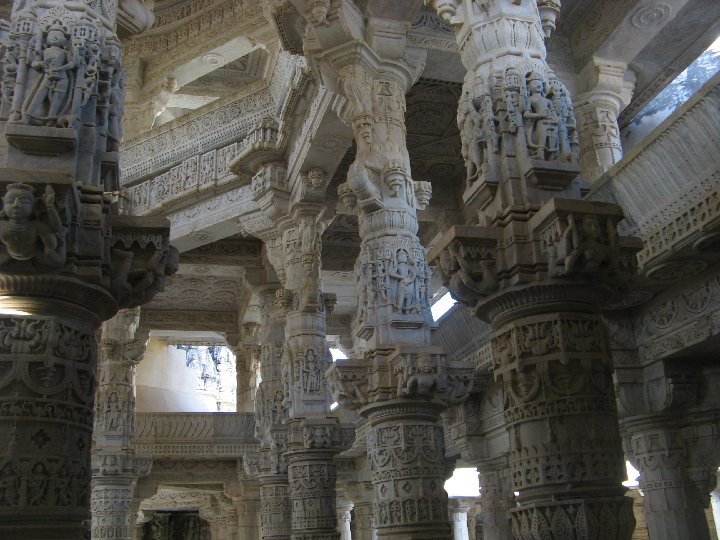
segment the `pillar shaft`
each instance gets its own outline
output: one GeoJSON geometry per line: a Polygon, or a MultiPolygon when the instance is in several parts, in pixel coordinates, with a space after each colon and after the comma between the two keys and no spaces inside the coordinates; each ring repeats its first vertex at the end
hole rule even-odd
{"type": "MultiPolygon", "coordinates": [[[[479,468],[479,479],[481,491],[480,504],[482,519],[483,540],[513,540],[509,511],[511,507],[512,495],[509,475],[505,475],[506,471],[482,467],[484,468],[479,468]]],[[[475,527],[474,521],[470,526],[475,527]]]]}
{"type": "Polygon", "coordinates": [[[0,449],[0,477],[2,481],[0,504],[0,537],[33,539],[82,539],[86,529],[81,522],[89,519],[90,475],[90,451],[93,423],[93,405],[95,382],[96,349],[94,331],[99,322],[97,316],[71,305],[34,304],[28,311],[37,315],[0,315],[0,327],[5,338],[0,349],[0,431],[5,434],[0,449]],[[51,315],[60,307],[66,309],[66,315],[51,315]]]}
{"type": "Polygon", "coordinates": [[[136,334],[140,313],[139,308],[120,311],[113,319],[103,323],[98,370],[97,400],[92,455],[92,486],[91,503],[92,515],[91,538],[107,540],[131,540],[136,517],[133,503],[135,486],[138,476],[149,473],[151,458],[147,456],[137,456],[131,446],[134,428],[135,406],[134,392],[135,370],[144,353],[148,333],[136,334]]]}
{"type": "Polygon", "coordinates": [[[279,317],[283,311],[273,309],[277,291],[281,290],[279,284],[264,286],[258,291],[261,307],[261,322],[259,330],[260,348],[260,372],[262,380],[256,394],[255,406],[256,422],[258,429],[257,436],[261,443],[261,464],[258,478],[260,485],[261,517],[261,534],[263,540],[289,540],[291,532],[291,508],[287,466],[287,461],[284,455],[287,449],[287,429],[283,424],[287,418],[287,410],[284,405],[285,395],[281,373],[281,367],[285,341],[283,319],[279,317]]]}
{"type": "MultiPolygon", "coordinates": [[[[690,463],[693,455],[704,448],[705,444],[699,444],[694,449],[690,440],[684,440],[688,436],[679,429],[668,426],[656,425],[649,429],[638,426],[632,428],[634,433],[626,437],[626,447],[631,458],[640,472],[639,486],[643,493],[643,503],[649,535],[654,540],[667,540],[679,538],[691,538],[701,540],[709,540],[711,536],[705,514],[708,496],[712,485],[696,482],[691,476],[690,463]]],[[[711,473],[715,473],[716,467],[707,467],[711,473]]],[[[709,483],[714,484],[715,478],[709,483]]]]}
{"type": "Polygon", "coordinates": [[[598,317],[588,313],[549,313],[530,317],[520,317],[498,328],[492,345],[499,361],[494,372],[504,381],[510,399],[505,413],[511,444],[509,463],[514,491],[518,491],[519,509],[511,511],[513,533],[518,538],[533,538],[535,526],[556,535],[568,528],[576,528],[576,538],[592,538],[605,531],[616,537],[630,537],[634,523],[629,499],[622,496],[624,490],[620,484],[625,471],[617,425],[617,415],[604,329],[598,317]],[[614,518],[608,522],[603,516],[612,514],[614,518]]]}
{"type": "Polygon", "coordinates": [[[291,531],[291,508],[287,475],[283,477],[260,477],[261,517],[261,534],[263,540],[289,540],[291,531]]]}
{"type": "Polygon", "coordinates": [[[437,410],[418,404],[398,402],[393,405],[372,412],[369,417],[370,425],[367,436],[368,446],[368,457],[375,496],[373,508],[377,538],[434,539],[449,535],[448,520],[448,500],[444,487],[447,471],[444,454],[443,430],[436,420],[437,410]]]}

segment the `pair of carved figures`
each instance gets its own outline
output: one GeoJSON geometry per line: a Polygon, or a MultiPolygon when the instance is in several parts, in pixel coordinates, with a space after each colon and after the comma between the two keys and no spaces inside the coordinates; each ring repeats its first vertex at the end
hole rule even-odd
{"type": "Polygon", "coordinates": [[[58,268],[65,264],[66,246],[65,242],[66,232],[55,204],[55,192],[51,186],[47,185],[41,198],[36,197],[33,186],[21,183],[13,183],[8,186],[6,193],[2,200],[3,206],[0,216],[0,240],[4,248],[0,254],[0,266],[11,260],[30,261],[43,268],[58,268]]]}
{"type": "Polygon", "coordinates": [[[502,75],[496,75],[492,89],[479,76],[474,83],[473,95],[468,91],[463,94],[458,111],[458,124],[462,138],[462,150],[466,163],[468,180],[472,181],[482,174],[493,155],[500,153],[502,147],[507,152],[511,147],[508,141],[503,141],[501,136],[510,134],[518,140],[517,144],[526,146],[531,158],[544,161],[555,161],[576,162],[579,148],[576,121],[571,100],[567,90],[558,79],[547,79],[535,71],[529,71],[523,75],[517,68],[511,67],[502,75]]]}

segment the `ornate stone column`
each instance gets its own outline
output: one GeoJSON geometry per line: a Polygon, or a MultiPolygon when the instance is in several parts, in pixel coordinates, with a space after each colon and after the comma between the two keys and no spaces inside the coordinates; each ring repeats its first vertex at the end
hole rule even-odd
{"type": "Polygon", "coordinates": [[[626,79],[627,68],[625,64],[598,60],[590,62],[583,71],[583,82],[586,90],[575,96],[575,111],[577,119],[577,130],[579,134],[579,161],[583,178],[588,181],[594,181],[621,159],[623,154],[619,128],[617,120],[620,113],[630,101],[634,85],[634,79],[626,79]]]}
{"type": "Polygon", "coordinates": [[[236,375],[237,379],[236,390],[237,412],[250,412],[254,409],[256,398],[258,367],[260,363],[260,347],[258,343],[258,338],[260,330],[259,325],[252,323],[242,324],[241,332],[237,340],[229,340],[229,346],[236,358],[236,375]]]}
{"type": "MultiPolygon", "coordinates": [[[[513,536],[509,512],[513,495],[511,491],[511,482],[507,465],[501,462],[494,465],[486,464],[479,469],[479,477],[481,492],[479,504],[482,515],[483,525],[483,540],[512,540],[513,536]]],[[[470,526],[475,527],[474,521],[470,526]]]]}
{"type": "Polygon", "coordinates": [[[120,217],[109,193],[118,191],[118,146],[121,135],[123,71],[114,26],[113,3],[79,3],[68,0],[30,0],[13,4],[9,42],[4,52],[0,112],[9,146],[0,174],[0,188],[4,192],[0,225],[0,332],[5,336],[0,354],[0,432],[7,434],[0,446],[0,477],[3,485],[0,506],[0,536],[47,540],[84,538],[89,517],[91,467],[90,457],[97,350],[94,331],[121,307],[133,307],[149,301],[163,286],[165,277],[176,270],[177,252],[168,246],[169,226],[167,219],[120,217]]]}
{"type": "Polygon", "coordinates": [[[328,416],[330,401],[324,372],[332,361],[326,338],[326,317],[333,308],[335,297],[322,293],[321,274],[321,235],[326,224],[323,217],[325,209],[318,205],[299,203],[292,215],[292,223],[300,225],[284,229],[282,243],[285,255],[285,287],[278,297],[286,313],[286,344],[283,361],[283,381],[289,418],[288,473],[292,506],[292,539],[297,540],[338,540],[336,505],[336,470],[333,458],[340,448],[341,434],[337,418],[328,416]]]}
{"type": "Polygon", "coordinates": [[[453,531],[453,540],[469,540],[468,521],[468,512],[470,508],[469,504],[461,500],[455,499],[449,499],[449,510],[453,531]]]}
{"type": "Polygon", "coordinates": [[[356,482],[349,484],[346,488],[347,495],[351,500],[353,504],[354,517],[351,522],[352,540],[376,540],[377,537],[374,528],[373,499],[374,491],[371,482],[356,482]]]}
{"type": "Polygon", "coordinates": [[[256,394],[256,435],[261,443],[261,456],[258,478],[260,485],[261,517],[261,531],[263,539],[289,540],[291,529],[291,512],[287,466],[287,461],[284,455],[287,448],[287,428],[282,424],[287,418],[287,411],[283,404],[285,394],[281,374],[281,364],[284,346],[284,328],[281,310],[273,310],[276,294],[280,289],[279,284],[261,287],[257,293],[260,300],[261,314],[261,322],[259,330],[260,344],[260,372],[262,380],[256,394]]]}
{"type": "MultiPolygon", "coordinates": [[[[440,349],[431,345],[432,318],[429,310],[430,274],[419,239],[416,212],[428,204],[430,185],[411,179],[404,124],[405,94],[417,73],[421,60],[404,49],[406,26],[403,21],[369,19],[365,30],[372,34],[375,47],[354,43],[336,47],[332,58],[323,59],[338,69],[340,87],[349,101],[345,117],[352,125],[358,150],[346,182],[339,187],[339,197],[347,212],[358,213],[361,253],[355,267],[359,304],[356,320],[357,335],[366,341],[368,350],[364,358],[337,362],[328,373],[334,396],[341,406],[357,409],[368,420],[367,441],[370,478],[374,486],[374,515],[378,538],[449,538],[446,494],[443,488],[446,474],[442,428],[438,422],[440,412],[448,405],[464,399],[470,386],[470,367],[448,365],[440,349]],[[387,39],[400,46],[389,51],[387,39]]],[[[324,29],[317,25],[314,32],[322,37],[324,29]]],[[[344,19],[344,24],[358,24],[344,19]]]]}
{"type": "Polygon", "coordinates": [[[336,540],[338,536],[335,509],[335,487],[336,473],[333,457],[349,437],[348,430],[341,429],[337,418],[329,416],[329,394],[323,373],[332,360],[326,338],[326,317],[334,304],[334,296],[323,294],[321,279],[321,235],[328,223],[327,210],[321,202],[330,179],[322,169],[314,168],[304,171],[289,179],[280,134],[274,119],[266,119],[256,126],[248,137],[249,142],[230,167],[232,171],[252,175],[252,190],[254,198],[273,225],[264,236],[267,256],[283,288],[277,292],[273,310],[285,321],[285,345],[282,362],[282,409],[287,416],[285,446],[278,446],[278,452],[286,452],[292,511],[292,539],[336,540]]]}
{"type": "MultiPolygon", "coordinates": [[[[705,514],[709,495],[717,480],[716,473],[712,479],[707,477],[714,471],[709,471],[700,478],[694,478],[690,463],[698,450],[716,444],[706,438],[717,436],[713,433],[691,433],[697,430],[696,426],[684,430],[660,423],[654,426],[636,426],[634,432],[625,439],[628,454],[640,472],[639,485],[644,497],[643,502],[649,534],[653,540],[667,540],[679,538],[691,538],[701,540],[709,540],[711,536],[705,514]],[[693,449],[693,442],[699,446],[693,449]]],[[[625,432],[633,428],[625,425],[625,432]]]]}
{"type": "Polygon", "coordinates": [[[536,3],[499,0],[492,3],[447,0],[431,2],[441,16],[453,24],[467,73],[464,90],[479,114],[479,121],[466,135],[478,137],[482,158],[462,197],[468,207],[479,210],[478,225],[452,227],[428,256],[439,265],[444,283],[457,298],[473,309],[478,317],[492,325],[493,373],[505,388],[505,422],[510,440],[509,467],[518,506],[511,510],[513,536],[518,539],[611,537],[630,539],[634,522],[630,499],[625,498],[621,483],[625,475],[606,332],[598,313],[603,303],[618,297],[634,269],[634,254],[639,242],[617,236],[617,225],[623,213],[616,205],[581,201],[575,116],[569,94],[546,63],[543,33],[536,3]],[[491,42],[486,39],[488,33],[498,37],[491,42]]]}
{"type": "Polygon", "coordinates": [[[261,536],[259,525],[261,514],[261,503],[256,500],[239,500],[235,504],[237,519],[237,536],[232,538],[232,540],[258,540],[261,536]]]}
{"type": "Polygon", "coordinates": [[[351,514],[354,506],[353,503],[345,499],[338,499],[336,502],[337,515],[338,531],[340,534],[340,540],[351,540],[351,514]]]}
{"type": "Polygon", "coordinates": [[[135,368],[144,354],[148,334],[136,335],[140,312],[140,307],[121,311],[114,317],[103,324],[100,345],[95,424],[93,432],[91,509],[92,513],[91,538],[96,539],[131,540],[136,517],[133,505],[134,488],[139,476],[150,472],[151,456],[136,456],[131,443],[133,433],[135,409],[134,388],[135,368]]]}

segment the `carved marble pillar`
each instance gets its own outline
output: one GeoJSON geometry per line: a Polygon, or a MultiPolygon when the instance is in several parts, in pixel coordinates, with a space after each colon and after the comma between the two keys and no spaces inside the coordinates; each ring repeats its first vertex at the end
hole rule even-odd
{"type": "Polygon", "coordinates": [[[273,309],[277,291],[281,290],[278,284],[263,287],[258,290],[261,310],[261,322],[259,330],[260,344],[260,372],[262,380],[256,394],[256,436],[261,442],[261,459],[258,475],[260,486],[261,516],[261,531],[263,539],[290,540],[291,512],[287,464],[284,454],[287,448],[287,429],[283,424],[287,418],[287,411],[283,403],[285,396],[281,372],[281,368],[284,345],[284,328],[281,310],[273,309]]]}
{"type": "Polygon", "coordinates": [[[469,366],[449,365],[440,349],[431,345],[432,318],[429,307],[430,273],[418,235],[417,211],[428,205],[431,185],[412,180],[405,136],[405,93],[419,72],[423,59],[406,46],[407,21],[375,18],[371,15],[364,21],[350,17],[351,5],[342,2],[337,11],[331,10],[327,20],[334,32],[316,18],[309,21],[314,39],[306,41],[309,56],[319,58],[323,68],[337,78],[339,87],[348,101],[343,120],[352,125],[357,146],[356,160],[350,166],[347,181],[339,186],[338,193],[344,212],[358,215],[361,252],[355,266],[358,289],[358,310],[355,323],[356,335],[367,343],[365,358],[337,361],[328,372],[334,398],[342,406],[356,409],[368,420],[367,445],[370,479],[374,487],[374,515],[378,538],[416,539],[450,537],[446,495],[443,486],[447,473],[444,457],[443,429],[438,421],[441,410],[465,398],[471,382],[469,366]],[[349,31],[353,35],[369,35],[368,43],[361,43],[348,34],[339,45],[338,32],[349,31]]]}
{"type": "Polygon", "coordinates": [[[351,540],[351,515],[354,507],[353,503],[345,499],[338,499],[336,502],[337,515],[338,531],[340,534],[340,540],[351,540]]]}
{"type": "Polygon", "coordinates": [[[353,504],[354,515],[351,522],[352,540],[375,540],[377,538],[374,527],[373,500],[374,491],[371,482],[358,482],[349,484],[346,488],[346,492],[353,504]]]}
{"type": "Polygon", "coordinates": [[[257,379],[259,372],[261,348],[259,344],[260,330],[260,325],[253,323],[247,323],[242,325],[238,334],[228,335],[228,347],[235,356],[236,384],[236,408],[238,412],[252,412],[255,406],[258,383],[257,379]]]}
{"type": "Polygon", "coordinates": [[[660,422],[653,426],[646,425],[624,426],[624,430],[630,434],[625,437],[626,450],[631,460],[640,472],[639,486],[643,493],[643,503],[649,535],[654,540],[667,540],[681,538],[691,538],[701,540],[709,540],[711,536],[705,513],[710,492],[717,482],[717,469],[716,458],[701,464],[703,453],[713,449],[717,455],[717,434],[715,430],[694,425],[683,429],[660,422]]]}
{"type": "Polygon", "coordinates": [[[92,482],[91,505],[92,514],[91,537],[95,539],[131,540],[136,514],[133,504],[134,488],[139,476],[148,473],[151,465],[151,456],[137,456],[131,446],[134,424],[135,407],[134,390],[135,367],[144,354],[147,335],[135,335],[140,313],[140,307],[121,311],[113,318],[103,324],[100,345],[94,438],[92,453],[92,482]]]}
{"type": "Polygon", "coordinates": [[[449,510],[453,531],[453,540],[469,540],[468,521],[468,513],[470,506],[467,502],[456,499],[449,499],[449,510]]]}
{"type": "Polygon", "coordinates": [[[257,500],[240,500],[235,503],[235,511],[237,516],[236,537],[233,537],[232,540],[259,540],[261,532],[259,527],[259,523],[261,514],[261,502],[257,500]]]}
{"type": "Polygon", "coordinates": [[[288,473],[292,506],[292,540],[338,540],[336,505],[336,468],[333,458],[339,449],[341,436],[338,419],[329,415],[329,394],[324,373],[332,361],[326,338],[326,318],[334,305],[335,296],[322,293],[321,272],[321,235],[327,222],[323,218],[325,208],[317,204],[299,203],[294,209],[292,222],[299,226],[283,229],[283,243],[285,250],[285,287],[278,299],[283,305],[286,316],[286,345],[283,362],[283,381],[289,418],[288,473]]]}
{"type": "Polygon", "coordinates": [[[715,523],[716,535],[720,539],[720,484],[711,492],[711,504],[713,519],[715,523]]]}
{"type": "Polygon", "coordinates": [[[470,178],[463,197],[467,207],[478,210],[478,225],[455,226],[441,239],[428,257],[438,264],[445,286],[480,318],[492,325],[493,376],[503,384],[506,398],[503,404],[510,447],[508,463],[518,506],[510,510],[513,534],[518,540],[610,537],[629,540],[633,528],[632,501],[623,496],[624,469],[606,333],[598,312],[604,303],[620,297],[634,270],[634,253],[640,248],[637,240],[619,237],[616,230],[623,213],[616,205],[581,201],[576,124],[570,95],[545,61],[546,51],[537,3],[502,0],[481,4],[468,0],[434,0],[430,3],[454,28],[467,74],[464,88],[480,116],[476,125],[465,134],[481,141],[476,177],[470,178]],[[517,43],[523,43],[521,56],[515,53],[517,43]],[[490,31],[497,38],[491,42],[485,38],[490,31]]]}
{"type": "Polygon", "coordinates": [[[3,486],[0,507],[0,536],[47,540],[84,538],[89,517],[91,467],[90,457],[97,350],[94,333],[102,321],[111,318],[119,308],[142,305],[163,287],[165,277],[176,271],[177,253],[168,245],[169,225],[166,219],[119,217],[108,192],[118,190],[118,147],[123,108],[121,51],[114,30],[114,3],[79,3],[68,0],[31,0],[14,3],[8,44],[4,52],[0,110],[9,151],[0,171],[0,188],[3,193],[0,227],[0,331],[5,337],[0,352],[0,430],[5,436],[0,444],[0,476],[3,486]]]}
{"type": "Polygon", "coordinates": [[[330,179],[321,168],[312,168],[290,177],[288,171],[291,166],[299,169],[298,164],[286,162],[284,149],[279,145],[280,133],[275,119],[267,118],[254,127],[247,139],[251,141],[230,166],[234,172],[252,175],[252,196],[273,226],[264,236],[267,257],[283,287],[277,292],[274,311],[285,321],[285,347],[283,351],[281,380],[282,384],[280,408],[287,417],[284,427],[287,431],[282,446],[278,444],[278,453],[286,456],[292,504],[292,538],[297,539],[337,539],[335,504],[335,467],[332,456],[340,450],[342,432],[337,418],[329,416],[329,398],[324,372],[331,361],[326,335],[326,317],[334,303],[334,296],[323,294],[321,280],[321,235],[328,223],[327,210],[321,202],[330,179]]]}
{"type": "MultiPolygon", "coordinates": [[[[479,503],[482,519],[483,540],[512,540],[513,536],[509,512],[512,507],[511,504],[513,497],[511,490],[511,482],[508,469],[496,466],[486,465],[479,469],[479,480],[481,491],[481,495],[479,503]]],[[[475,527],[474,520],[470,526],[475,527]]]]}
{"type": "Polygon", "coordinates": [[[626,80],[627,65],[597,60],[590,63],[583,72],[586,91],[580,93],[574,98],[579,138],[579,157],[582,176],[587,181],[594,181],[621,159],[623,154],[619,127],[617,121],[619,115],[630,100],[634,84],[632,80],[626,80]]]}

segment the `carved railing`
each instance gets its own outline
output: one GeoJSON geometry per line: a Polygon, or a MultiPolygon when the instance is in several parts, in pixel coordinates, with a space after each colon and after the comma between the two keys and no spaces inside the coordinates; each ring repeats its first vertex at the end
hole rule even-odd
{"type": "Polygon", "coordinates": [[[132,445],[138,453],[155,457],[170,456],[177,458],[199,458],[204,456],[233,457],[242,457],[246,451],[257,447],[257,442],[254,436],[255,425],[254,414],[250,413],[137,413],[135,419],[135,432],[132,445]]]}
{"type": "Polygon", "coordinates": [[[127,142],[122,149],[122,184],[126,186],[134,184],[143,179],[187,162],[198,159],[201,155],[216,149],[230,146],[243,139],[252,127],[268,116],[279,116],[294,88],[302,83],[302,79],[305,75],[306,62],[304,58],[280,51],[277,58],[269,81],[257,81],[240,90],[237,94],[211,103],[189,114],[163,125],[127,142]]]}
{"type": "Polygon", "coordinates": [[[600,179],[589,195],[590,199],[616,202],[624,209],[626,220],[623,233],[641,237],[645,247],[637,254],[641,269],[684,249],[706,252],[717,247],[717,227],[720,223],[720,72],[691,98],[600,179]]]}

